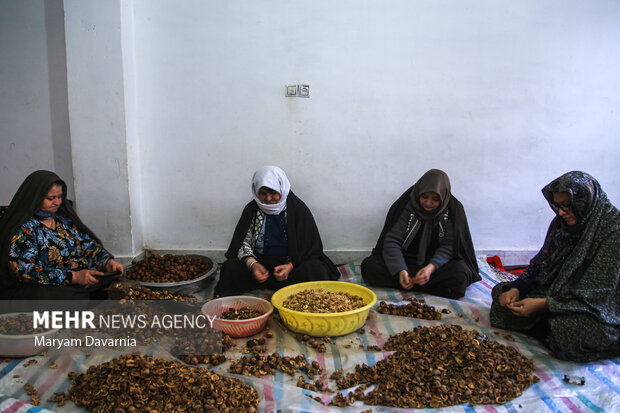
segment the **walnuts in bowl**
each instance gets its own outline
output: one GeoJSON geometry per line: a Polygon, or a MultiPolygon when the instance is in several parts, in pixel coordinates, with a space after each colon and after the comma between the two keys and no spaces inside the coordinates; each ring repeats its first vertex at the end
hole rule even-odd
{"type": "Polygon", "coordinates": [[[176,255],[168,254],[161,256],[157,254],[153,254],[138,263],[127,271],[125,275],[128,279],[140,281],[163,283],[170,283],[193,280],[209,272],[213,268],[213,264],[207,257],[176,255]]]}

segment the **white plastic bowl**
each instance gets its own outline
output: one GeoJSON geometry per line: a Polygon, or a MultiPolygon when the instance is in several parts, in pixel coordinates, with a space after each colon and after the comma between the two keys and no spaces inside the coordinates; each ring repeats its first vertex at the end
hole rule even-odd
{"type": "Polygon", "coordinates": [[[269,301],[257,297],[249,296],[230,296],[213,300],[206,303],[202,306],[202,313],[211,317],[216,316],[213,327],[232,337],[238,338],[251,336],[263,330],[266,326],[269,317],[273,311],[273,307],[269,301]],[[230,308],[238,309],[246,306],[256,308],[264,312],[261,316],[255,318],[240,320],[233,320],[221,319],[219,316],[230,308]]]}
{"type": "MultiPolygon", "coordinates": [[[[35,337],[43,337],[43,342],[47,341],[55,336],[59,330],[56,328],[39,333],[27,335],[18,335],[0,334],[0,356],[9,357],[27,357],[36,355],[48,348],[50,346],[44,345],[37,345],[35,341],[35,337]]],[[[9,313],[7,314],[0,314],[1,318],[16,317],[21,314],[32,315],[32,313],[9,313]]]]}

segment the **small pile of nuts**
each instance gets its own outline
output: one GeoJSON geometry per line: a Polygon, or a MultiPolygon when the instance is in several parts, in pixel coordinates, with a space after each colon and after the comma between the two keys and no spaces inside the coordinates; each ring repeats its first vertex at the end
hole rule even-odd
{"type": "Polygon", "coordinates": [[[327,349],[325,343],[331,342],[331,337],[327,336],[320,338],[311,337],[306,334],[297,333],[295,337],[297,341],[302,342],[308,342],[317,352],[321,353],[325,353],[327,349]]]}
{"type": "Polygon", "coordinates": [[[300,354],[295,357],[283,356],[277,353],[266,356],[255,355],[251,356],[245,356],[234,362],[229,366],[229,372],[236,374],[242,374],[248,376],[255,376],[260,377],[266,375],[274,375],[277,370],[292,375],[300,371],[304,371],[311,380],[317,375],[322,375],[324,372],[317,361],[308,361],[304,355],[300,354]]]}
{"type": "Polygon", "coordinates": [[[97,412],[160,412],[183,411],[191,412],[216,411],[234,411],[257,412],[258,403],[260,399],[255,389],[236,379],[229,378],[199,367],[188,366],[178,363],[143,355],[123,355],[108,362],[89,368],[87,372],[76,377],[69,391],[69,397],[75,404],[97,412]]]}
{"type": "Polygon", "coordinates": [[[344,292],[332,292],[322,288],[316,290],[310,289],[301,291],[286,298],[283,303],[283,307],[292,310],[313,313],[330,313],[350,311],[360,308],[364,306],[364,298],[344,292]]]}
{"type": "Polygon", "coordinates": [[[176,282],[192,280],[207,273],[212,267],[212,262],[199,257],[185,256],[167,254],[163,256],[154,254],[137,263],[136,266],[127,271],[126,277],[133,280],[153,282],[176,282]]]}
{"type": "Polygon", "coordinates": [[[298,379],[297,383],[297,387],[308,390],[316,392],[323,391],[331,391],[330,389],[326,389],[325,387],[325,383],[324,383],[319,379],[317,379],[314,383],[308,382],[306,381],[306,377],[304,376],[299,376],[298,379]]]}
{"type": "Polygon", "coordinates": [[[64,392],[56,392],[58,393],[54,393],[54,396],[47,399],[48,402],[54,402],[59,406],[63,406],[66,402],[67,398],[67,394],[64,392]]]}
{"type": "Polygon", "coordinates": [[[412,298],[409,304],[400,305],[388,304],[384,301],[381,301],[377,310],[380,313],[391,315],[405,316],[406,317],[430,320],[437,320],[441,319],[441,314],[450,312],[447,310],[438,311],[432,306],[426,305],[423,300],[419,300],[412,298]]]}
{"type": "Polygon", "coordinates": [[[219,354],[215,354],[205,355],[181,355],[177,357],[186,363],[191,365],[206,364],[210,364],[214,366],[224,363],[226,360],[225,354],[219,354]]]}
{"type": "Polygon", "coordinates": [[[175,345],[172,350],[172,354],[180,354],[176,357],[190,365],[205,364],[219,365],[227,360],[223,353],[227,350],[237,344],[232,340],[230,336],[210,329],[204,330],[190,330],[175,337],[175,345]]]}
{"type": "Polygon", "coordinates": [[[13,335],[28,335],[41,333],[47,330],[45,328],[39,327],[36,329],[33,328],[33,319],[32,315],[26,314],[19,314],[16,316],[10,316],[0,317],[0,334],[13,335]]]}
{"type": "Polygon", "coordinates": [[[23,386],[26,392],[28,396],[29,395],[31,399],[31,404],[35,406],[39,406],[41,398],[38,394],[37,390],[31,385],[27,383],[23,386]]]}
{"type": "Polygon", "coordinates": [[[351,392],[346,396],[339,392],[336,394],[329,404],[335,406],[340,407],[344,407],[349,406],[357,400],[363,401],[365,397],[364,390],[370,386],[366,385],[361,385],[351,392]]]}
{"type": "Polygon", "coordinates": [[[259,338],[254,338],[247,340],[246,344],[245,353],[259,354],[266,351],[266,343],[268,337],[264,336],[259,338]]]}
{"type": "Polygon", "coordinates": [[[341,379],[343,374],[343,370],[342,369],[338,369],[338,370],[333,371],[331,375],[329,377],[330,380],[337,380],[341,379]]]}
{"type": "Polygon", "coordinates": [[[159,291],[155,291],[147,287],[141,286],[136,286],[138,287],[131,288],[123,298],[122,296],[122,300],[170,300],[186,302],[196,302],[197,298],[191,294],[181,294],[177,293],[173,294],[165,290],[159,291]]]}
{"type": "Polygon", "coordinates": [[[273,338],[274,334],[270,331],[267,331],[263,337],[257,338],[253,338],[246,341],[246,346],[243,350],[245,354],[251,353],[255,355],[258,355],[266,352],[267,346],[267,340],[273,338]]]}
{"type": "Polygon", "coordinates": [[[255,307],[244,306],[238,309],[236,309],[231,307],[222,313],[219,317],[220,319],[233,320],[244,320],[259,317],[265,313],[265,312],[260,309],[255,307]]]}
{"type": "Polygon", "coordinates": [[[380,404],[404,408],[437,408],[464,403],[477,404],[502,404],[517,397],[528,387],[539,380],[533,373],[534,367],[532,361],[521,355],[516,349],[488,340],[475,330],[464,330],[458,325],[443,325],[432,327],[421,327],[392,336],[387,341],[383,349],[396,352],[371,367],[364,364],[356,366],[355,373],[350,373],[336,382],[340,390],[362,384],[368,386],[376,383],[377,387],[362,398],[365,404],[372,405],[380,404]]]}

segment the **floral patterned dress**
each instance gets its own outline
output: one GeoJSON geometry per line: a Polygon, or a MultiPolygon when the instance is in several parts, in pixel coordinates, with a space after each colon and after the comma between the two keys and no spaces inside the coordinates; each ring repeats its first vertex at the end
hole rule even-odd
{"type": "Polygon", "coordinates": [[[35,218],[31,218],[18,228],[11,239],[8,262],[11,273],[23,283],[53,285],[59,285],[68,282],[67,274],[71,271],[72,263],[79,265],[73,271],[85,269],[101,270],[112,256],[104,247],[87,234],[79,231],[69,218],[58,215],[55,217],[56,225],[55,229],[48,228],[35,218]]]}

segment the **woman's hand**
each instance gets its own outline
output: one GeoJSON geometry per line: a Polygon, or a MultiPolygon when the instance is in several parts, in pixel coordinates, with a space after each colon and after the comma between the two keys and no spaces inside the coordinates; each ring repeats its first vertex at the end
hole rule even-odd
{"type": "Polygon", "coordinates": [[[399,282],[403,289],[408,290],[409,290],[413,287],[414,283],[407,270],[401,270],[399,273],[399,282]]]}
{"type": "Polygon", "coordinates": [[[422,286],[428,283],[429,280],[432,273],[436,268],[434,264],[431,263],[423,267],[416,273],[415,277],[413,277],[413,285],[418,285],[422,286]]]}
{"type": "Polygon", "coordinates": [[[82,270],[73,272],[71,284],[81,285],[87,287],[97,284],[100,280],[96,277],[104,274],[100,271],[90,270],[82,270]]]}
{"type": "Polygon", "coordinates": [[[256,261],[251,267],[251,271],[253,276],[259,283],[263,283],[264,282],[268,279],[269,275],[268,271],[260,262],[256,261]]]}
{"type": "Polygon", "coordinates": [[[106,264],[105,267],[106,272],[110,272],[119,271],[122,273],[124,272],[123,266],[120,263],[113,259],[109,259],[106,264]]]}
{"type": "Polygon", "coordinates": [[[287,280],[289,275],[293,268],[293,264],[292,263],[288,263],[274,267],[274,278],[279,281],[283,281],[287,280]]]}
{"type": "Polygon", "coordinates": [[[527,317],[538,312],[543,311],[547,309],[547,298],[526,298],[524,299],[513,303],[506,306],[514,315],[522,317],[527,317]]]}
{"type": "Polygon", "coordinates": [[[506,307],[513,304],[519,300],[520,296],[519,290],[516,288],[511,288],[511,289],[499,295],[499,302],[500,306],[505,307],[506,307]]]}

